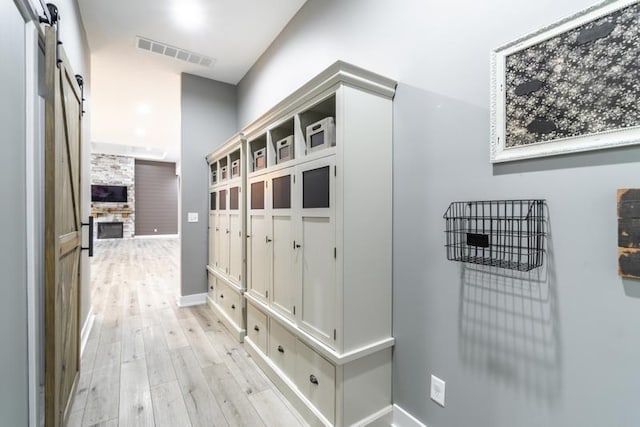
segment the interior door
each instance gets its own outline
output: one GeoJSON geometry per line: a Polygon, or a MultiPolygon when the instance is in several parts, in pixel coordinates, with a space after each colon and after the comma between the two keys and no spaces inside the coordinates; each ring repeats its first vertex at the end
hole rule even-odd
{"type": "Polygon", "coordinates": [[[70,67],[62,46],[58,46],[55,27],[48,27],[46,31],[45,66],[46,79],[45,134],[45,425],[53,427],[63,426],[66,422],[79,376],[80,362],[80,298],[81,280],[80,267],[82,234],[81,213],[81,135],[82,97],[80,88],[70,67]]]}

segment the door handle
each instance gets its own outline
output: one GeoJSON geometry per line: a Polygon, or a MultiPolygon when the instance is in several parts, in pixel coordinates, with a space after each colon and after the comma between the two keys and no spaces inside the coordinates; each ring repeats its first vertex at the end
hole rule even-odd
{"type": "Polygon", "coordinates": [[[89,226],[88,247],[82,247],[81,245],[81,250],[88,250],[88,255],[89,257],[93,257],[94,241],[94,217],[92,216],[88,216],[89,222],[87,223],[81,223],[81,226],[89,226]]]}

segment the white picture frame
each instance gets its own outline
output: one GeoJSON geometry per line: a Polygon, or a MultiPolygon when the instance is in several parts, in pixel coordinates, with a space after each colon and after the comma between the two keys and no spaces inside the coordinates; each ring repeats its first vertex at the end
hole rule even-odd
{"type": "MultiPolygon", "coordinates": [[[[640,87],[636,85],[630,91],[627,80],[614,80],[611,87],[596,77],[603,77],[605,72],[600,62],[593,67],[580,63],[588,57],[583,51],[572,53],[568,49],[597,47],[601,55],[609,55],[613,64],[617,59],[628,68],[631,52],[622,41],[627,41],[631,32],[640,44],[640,31],[630,32],[630,24],[635,29],[639,22],[628,19],[630,11],[640,8],[640,0],[608,0],[491,51],[491,98],[490,161],[494,163],[640,144],[640,87]],[[606,88],[594,95],[588,92],[591,80],[606,88]],[[610,30],[609,34],[597,37],[593,36],[596,27],[610,30]],[[533,118],[533,113],[542,111],[549,115],[549,120],[533,118]],[[570,88],[573,98],[567,101],[563,95],[562,89],[570,88]],[[533,55],[536,59],[533,70],[525,60],[533,55]],[[603,107],[606,102],[613,102],[611,110],[603,107]],[[574,114],[580,111],[579,118],[572,119],[570,113],[574,114]],[[521,89],[526,85],[520,80],[529,80],[527,89],[521,89]],[[584,100],[584,93],[596,101],[584,100]],[[550,50],[558,55],[543,55],[550,50]],[[523,95],[522,92],[536,87],[533,91],[523,95]],[[538,80],[532,77],[536,73],[542,77],[538,80]],[[527,102],[521,99],[526,96],[532,97],[527,102]],[[602,115],[597,113],[607,110],[603,120],[602,115]],[[564,77],[559,77],[557,73],[565,73],[564,77]],[[588,120],[593,116],[598,120],[588,120]],[[579,88],[583,91],[576,95],[579,88]]],[[[636,59],[634,77],[640,78],[636,59]]]]}

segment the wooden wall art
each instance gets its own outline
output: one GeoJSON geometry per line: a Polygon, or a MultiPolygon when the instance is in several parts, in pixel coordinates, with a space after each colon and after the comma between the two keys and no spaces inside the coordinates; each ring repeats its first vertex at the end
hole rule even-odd
{"type": "Polygon", "coordinates": [[[619,273],[621,277],[640,279],[640,189],[619,189],[617,193],[618,207],[618,239],[619,273]]]}

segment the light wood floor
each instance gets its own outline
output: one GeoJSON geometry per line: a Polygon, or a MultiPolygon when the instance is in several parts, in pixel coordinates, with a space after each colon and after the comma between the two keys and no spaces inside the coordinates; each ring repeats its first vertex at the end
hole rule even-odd
{"type": "Polygon", "coordinates": [[[179,284],[179,243],[177,239],[134,239],[97,241],[92,262],[92,305],[96,319],[83,355],[80,381],[68,426],[106,426],[110,427],[147,426],[185,427],[192,426],[297,426],[306,425],[249,357],[241,344],[236,342],[206,306],[177,308],[175,298],[179,284]]]}

